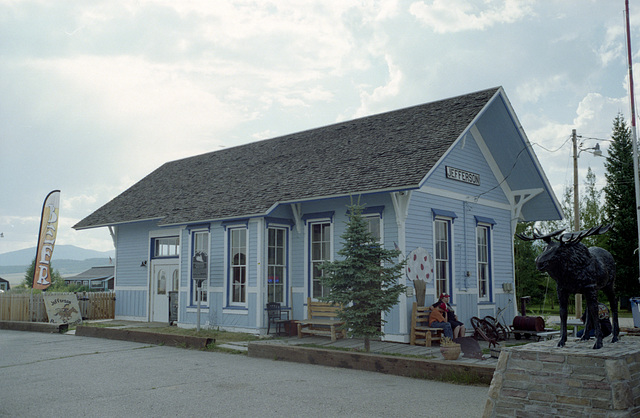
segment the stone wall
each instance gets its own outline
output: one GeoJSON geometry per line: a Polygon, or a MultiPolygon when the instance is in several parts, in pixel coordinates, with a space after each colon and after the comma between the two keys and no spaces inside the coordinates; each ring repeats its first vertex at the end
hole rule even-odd
{"type": "Polygon", "coordinates": [[[607,338],[602,349],[593,351],[594,340],[583,342],[570,340],[563,349],[556,347],[558,339],[507,348],[502,351],[492,381],[483,417],[543,417],[547,416],[606,417],[640,417],[640,337],[623,336],[619,342],[611,344],[611,337],[607,338]]]}

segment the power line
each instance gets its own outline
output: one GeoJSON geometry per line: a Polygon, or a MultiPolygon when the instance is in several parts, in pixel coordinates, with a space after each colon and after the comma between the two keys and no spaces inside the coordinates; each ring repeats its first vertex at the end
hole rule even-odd
{"type": "Polygon", "coordinates": [[[553,153],[557,152],[563,148],[571,139],[571,136],[568,136],[564,143],[558,148],[554,150],[549,149],[538,143],[532,142],[530,143],[533,145],[535,145],[549,152],[553,153]]]}

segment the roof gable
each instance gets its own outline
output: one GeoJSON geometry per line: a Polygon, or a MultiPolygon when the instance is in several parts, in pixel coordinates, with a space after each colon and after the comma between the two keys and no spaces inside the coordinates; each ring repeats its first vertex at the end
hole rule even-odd
{"type": "Polygon", "coordinates": [[[248,144],[166,163],[74,226],[80,229],[153,219],[158,219],[162,225],[181,224],[267,214],[269,209],[278,203],[317,199],[325,197],[417,188],[430,170],[468,127],[485,106],[500,89],[493,88],[474,93],[248,144]]]}

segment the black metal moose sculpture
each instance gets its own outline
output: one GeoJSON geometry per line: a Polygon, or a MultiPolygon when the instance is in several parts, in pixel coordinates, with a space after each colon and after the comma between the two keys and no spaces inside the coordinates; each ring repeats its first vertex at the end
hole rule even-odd
{"type": "MultiPolygon", "coordinates": [[[[583,238],[606,233],[612,226],[597,226],[590,229],[571,233],[564,233],[563,229],[542,236],[537,230],[531,237],[520,234],[516,234],[520,239],[528,241],[541,239],[548,244],[545,249],[536,259],[536,266],[538,270],[547,272],[557,283],[557,291],[560,309],[561,329],[561,337],[557,347],[563,347],[567,339],[567,308],[569,295],[573,293],[580,293],[586,296],[587,307],[587,326],[592,326],[595,330],[596,343],[592,348],[597,349],[603,348],[602,335],[598,318],[598,309],[597,292],[601,289],[609,300],[613,321],[613,335],[612,342],[618,341],[619,330],[618,317],[618,301],[614,291],[615,272],[616,268],[613,256],[607,251],[599,247],[592,247],[588,248],[580,242],[583,238]]],[[[589,340],[589,333],[585,332],[581,339],[589,340]]]]}

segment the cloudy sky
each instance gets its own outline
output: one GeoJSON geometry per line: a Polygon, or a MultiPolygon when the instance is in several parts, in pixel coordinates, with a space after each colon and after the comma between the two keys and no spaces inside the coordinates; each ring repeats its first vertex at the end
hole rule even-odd
{"type": "MultiPolygon", "coordinates": [[[[585,138],[609,138],[613,119],[619,112],[629,119],[624,0],[425,0],[393,1],[307,0],[241,1],[106,0],[76,1],[0,0],[0,233],[0,253],[35,246],[42,203],[49,190],[61,189],[61,216],[57,243],[105,251],[114,249],[106,228],[76,232],[70,227],[165,162],[202,153],[497,86],[503,86],[559,198],[573,180],[570,137],[572,128],[585,138]]],[[[631,4],[631,27],[636,79],[640,73],[640,4],[631,4]]],[[[603,160],[582,152],[579,165],[582,180],[589,165],[598,174],[598,186],[604,186],[603,160]]],[[[598,140],[584,139],[584,147],[593,147],[598,140]]]]}

